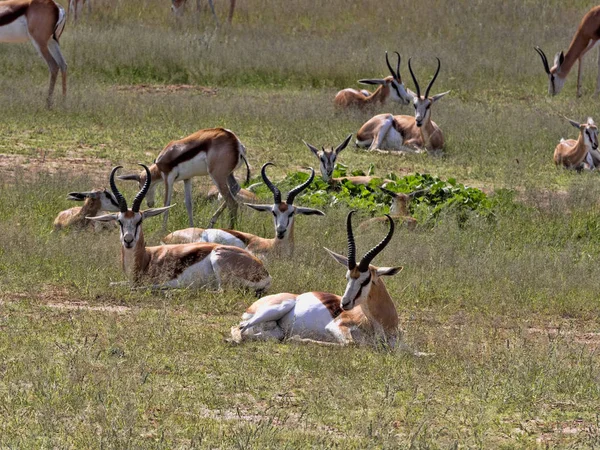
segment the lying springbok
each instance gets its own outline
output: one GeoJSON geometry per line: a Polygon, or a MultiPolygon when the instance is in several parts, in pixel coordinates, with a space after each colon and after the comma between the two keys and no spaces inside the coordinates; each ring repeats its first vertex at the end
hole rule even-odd
{"type": "MultiPolygon", "coordinates": [[[[548,90],[549,94],[554,95],[558,94],[563,88],[566,78],[576,61],[579,61],[578,67],[577,84],[577,98],[582,95],[581,89],[582,85],[582,62],[584,55],[594,47],[598,42],[600,38],[600,6],[596,6],[589,10],[581,21],[571,42],[566,54],[561,51],[555,55],[553,68],[549,68],[548,59],[540,47],[534,47],[541,58],[545,71],[548,76],[548,90]]],[[[595,95],[600,94],[600,53],[598,54],[599,62],[595,95]]]]}
{"type": "Polygon", "coordinates": [[[66,18],[65,10],[52,0],[8,0],[0,2],[0,43],[25,42],[30,40],[47,65],[50,73],[50,77],[47,101],[47,107],[51,108],[53,94],[59,70],[61,70],[63,98],[67,93],[67,65],[60,48],[58,41],[64,29],[66,18]]]}
{"type": "MultiPolygon", "coordinates": [[[[232,172],[244,162],[247,169],[247,181],[250,177],[250,169],[245,154],[245,147],[232,131],[222,128],[209,128],[200,130],[182,139],[170,142],[160,153],[150,168],[151,182],[147,197],[147,204],[151,209],[155,204],[155,190],[160,181],[164,181],[165,187],[164,206],[170,206],[174,183],[178,181],[184,181],[185,201],[190,226],[194,227],[192,209],[192,177],[209,175],[231,211],[230,226],[234,228],[237,214],[237,203],[234,197],[240,192],[240,187],[232,172]]],[[[140,189],[146,184],[146,174],[143,170],[141,173],[119,176],[120,180],[133,180],[138,181],[140,189]]],[[[220,207],[210,220],[208,227],[212,227],[224,209],[220,207]]],[[[163,229],[167,229],[168,211],[164,214],[163,229]]]]}
{"type": "Polygon", "coordinates": [[[60,212],[54,221],[54,231],[57,231],[68,228],[79,229],[93,229],[98,232],[104,229],[114,228],[114,226],[108,226],[99,222],[95,223],[85,218],[89,216],[97,216],[99,212],[103,211],[114,212],[119,211],[119,205],[114,195],[105,189],[95,189],[89,192],[73,192],[68,194],[67,199],[77,201],[84,201],[83,207],[73,207],[64,211],[60,212]]]}
{"type": "Polygon", "coordinates": [[[87,6],[87,14],[90,15],[91,13],[91,0],[69,0],[69,12],[73,17],[73,21],[77,21],[83,10],[84,4],[87,6]]]}
{"type": "Polygon", "coordinates": [[[437,69],[423,96],[421,96],[420,88],[411,66],[411,60],[409,59],[409,70],[414,82],[417,92],[413,99],[415,111],[415,116],[383,114],[376,115],[364,124],[357,133],[356,145],[360,147],[367,147],[371,150],[397,150],[413,152],[417,150],[425,149],[429,151],[441,150],[444,145],[444,138],[441,130],[431,119],[431,108],[433,104],[450,92],[449,91],[429,97],[429,92],[439,73],[441,65],[439,58],[436,58],[438,62],[437,69]]]}
{"type": "MultiPolygon", "coordinates": [[[[351,133],[343,142],[334,149],[332,147],[328,149],[323,148],[319,150],[312,145],[304,141],[304,143],[319,160],[320,170],[323,180],[333,186],[334,186],[345,180],[349,181],[356,185],[367,185],[374,179],[379,177],[369,176],[357,176],[335,177],[332,176],[339,153],[346,148],[352,137],[351,133]]],[[[384,179],[383,182],[390,182],[391,180],[384,179]]]]}
{"type": "MultiPolygon", "coordinates": [[[[183,13],[187,0],[171,0],[171,9],[176,17],[180,17],[183,13]]],[[[231,25],[236,5],[236,0],[230,0],[230,6],[227,21],[231,25]]],[[[214,19],[218,26],[219,22],[215,11],[214,4],[214,0],[208,0],[209,5],[214,19]]],[[[196,10],[199,11],[201,10],[201,0],[196,0],[196,10]]]]}
{"type": "Polygon", "coordinates": [[[202,243],[146,247],[142,227],[143,220],[164,213],[171,206],[140,211],[140,207],[145,196],[150,189],[151,179],[149,168],[142,166],[146,172],[146,182],[133,201],[131,209],[128,209],[126,201],[117,188],[114,179],[115,173],[121,166],[114,167],[110,175],[110,186],[119,205],[119,213],[87,218],[94,221],[107,222],[116,221],[120,228],[121,254],[122,267],[133,286],[148,285],[153,288],[174,287],[202,287],[216,283],[220,289],[224,283],[231,283],[254,289],[259,293],[270,287],[271,279],[262,262],[245,250],[235,247],[210,243],[202,243]]]}
{"type": "Polygon", "coordinates": [[[354,107],[363,108],[371,105],[384,104],[389,100],[399,103],[403,105],[408,105],[412,100],[412,95],[408,93],[402,81],[400,74],[400,66],[401,58],[399,53],[395,52],[397,56],[397,64],[395,72],[389,62],[387,50],[386,52],[386,63],[391,75],[381,79],[362,79],[357,82],[363,84],[378,85],[378,87],[373,93],[363,90],[359,91],[349,88],[339,91],[334,98],[334,102],[335,106],[342,108],[354,107]]]}
{"type": "Polygon", "coordinates": [[[580,132],[577,140],[571,139],[566,140],[562,139],[555,149],[554,154],[554,162],[556,166],[562,165],[564,167],[570,169],[582,170],[585,162],[592,170],[595,166],[594,159],[591,152],[598,150],[598,128],[590,116],[585,123],[581,124],[570,119],[567,119],[571,125],[577,128],[580,132]]]}
{"type": "Polygon", "coordinates": [[[347,217],[348,256],[346,257],[326,249],[335,260],[348,268],[346,275],[347,285],[343,296],[322,292],[309,292],[298,295],[290,293],[282,293],[263,297],[250,306],[242,316],[242,322],[231,329],[233,341],[239,343],[248,340],[284,339],[292,337],[304,342],[345,345],[355,343],[375,344],[380,340],[392,348],[406,349],[416,355],[424,355],[413,351],[400,341],[399,322],[397,311],[381,277],[394,275],[401,271],[403,267],[377,267],[369,264],[382,251],[391,240],[394,230],[394,221],[388,217],[390,227],[387,236],[364,256],[357,265],[355,258],[356,251],[351,222],[352,210],[347,217]]]}
{"type": "Polygon", "coordinates": [[[212,229],[190,228],[176,231],[166,236],[162,241],[166,244],[197,242],[212,242],[236,246],[245,249],[258,256],[264,257],[269,254],[274,254],[278,256],[292,256],[294,249],[294,215],[325,215],[321,210],[301,207],[293,205],[295,197],[308,187],[314,179],[314,170],[311,168],[311,175],[307,181],[292,189],[288,194],[286,201],[282,201],[280,191],[269,179],[266,174],[266,167],[274,164],[269,162],[263,165],[261,172],[263,180],[272,192],[274,197],[274,203],[270,205],[262,205],[246,203],[246,205],[258,211],[265,211],[273,213],[276,238],[270,239],[263,238],[252,234],[226,229],[212,229]]]}
{"type": "MultiPolygon", "coordinates": [[[[409,230],[414,230],[417,225],[417,220],[411,216],[408,208],[411,200],[416,197],[420,196],[425,193],[427,189],[418,190],[408,194],[392,192],[383,186],[379,188],[393,199],[390,208],[390,212],[389,216],[398,224],[405,224],[409,230]]],[[[359,227],[359,230],[364,230],[375,224],[382,224],[387,220],[383,217],[375,217],[362,222],[359,227]]]]}

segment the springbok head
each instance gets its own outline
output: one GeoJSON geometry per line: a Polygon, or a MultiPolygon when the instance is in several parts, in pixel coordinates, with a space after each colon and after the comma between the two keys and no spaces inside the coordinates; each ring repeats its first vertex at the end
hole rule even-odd
{"type": "Polygon", "coordinates": [[[128,208],[127,203],[125,199],[116,186],[114,178],[116,173],[123,166],[117,166],[112,169],[110,176],[110,186],[119,206],[119,211],[118,213],[92,217],[86,217],[87,219],[104,222],[116,221],[120,228],[120,238],[123,248],[127,249],[131,249],[135,247],[142,234],[142,223],[144,219],[161,214],[172,206],[146,210],[141,213],[140,209],[142,202],[150,187],[150,172],[147,166],[140,164],[144,169],[146,173],[146,180],[144,185],[133,200],[131,209],[128,208]]]}
{"type": "Polygon", "coordinates": [[[321,151],[307,142],[303,141],[304,143],[319,160],[321,174],[324,181],[329,182],[331,178],[335,167],[335,163],[338,155],[342,150],[346,148],[352,137],[351,133],[339,146],[334,149],[332,147],[326,150],[323,146],[321,151]]]}
{"type": "Polygon", "coordinates": [[[555,54],[554,64],[552,68],[549,67],[549,63],[545,54],[540,47],[534,47],[537,53],[539,54],[549,81],[548,90],[549,94],[554,96],[562,90],[566,78],[561,76],[561,67],[564,61],[564,55],[562,51],[555,54]]]}
{"type": "Polygon", "coordinates": [[[185,5],[187,1],[188,0],[171,0],[171,10],[176,17],[180,17],[182,14],[184,10],[185,5]]]}
{"type": "MultiPolygon", "coordinates": [[[[147,204],[149,208],[153,208],[155,204],[155,200],[156,188],[163,179],[159,176],[152,176],[151,173],[153,172],[144,166],[142,166],[146,169],[138,173],[129,174],[123,175],[116,177],[120,180],[127,181],[135,181],[138,183],[138,187],[141,191],[145,189],[146,184],[149,179],[150,181],[149,187],[146,190],[145,199],[147,204]]],[[[157,165],[153,165],[150,169],[155,169],[157,165]]]]}
{"type": "Polygon", "coordinates": [[[311,167],[311,174],[308,180],[292,189],[288,194],[286,200],[282,202],[280,190],[269,180],[266,174],[266,167],[274,164],[269,162],[262,165],[261,174],[264,182],[274,195],[274,202],[272,205],[244,203],[245,205],[258,211],[267,211],[273,213],[276,235],[277,239],[283,239],[290,234],[289,232],[293,225],[294,216],[297,214],[310,215],[317,215],[324,216],[325,214],[321,211],[316,209],[301,207],[293,205],[295,197],[307,188],[312,182],[314,178],[314,171],[311,167]]]}
{"type": "Polygon", "coordinates": [[[415,119],[417,127],[421,127],[425,123],[429,122],[431,115],[431,106],[451,91],[448,91],[429,97],[429,93],[439,73],[441,65],[439,58],[436,58],[438,63],[437,69],[432,79],[426,89],[424,96],[421,96],[420,87],[412,69],[411,62],[411,58],[409,58],[408,67],[409,65],[409,70],[416,88],[416,95],[413,96],[413,102],[415,110],[415,119]]]}
{"type": "Polygon", "coordinates": [[[334,259],[348,269],[346,275],[347,283],[346,288],[341,301],[341,308],[344,310],[350,310],[368,298],[371,288],[375,285],[382,284],[381,276],[390,276],[399,273],[403,267],[378,267],[371,265],[371,261],[389,244],[394,232],[394,222],[390,216],[386,215],[390,227],[388,233],[384,239],[367,253],[363,257],[357,265],[356,260],[356,248],[352,230],[351,218],[354,211],[350,211],[347,218],[348,257],[344,256],[325,248],[334,259]]]}
{"type": "Polygon", "coordinates": [[[576,121],[566,118],[572,126],[578,129],[583,137],[585,146],[597,150],[598,148],[598,129],[592,118],[588,117],[586,122],[582,124],[576,121]]]}
{"type": "Polygon", "coordinates": [[[404,105],[408,105],[412,100],[412,96],[407,91],[402,81],[400,73],[400,67],[401,57],[398,52],[394,52],[397,56],[397,63],[395,72],[390,63],[387,51],[386,52],[386,63],[391,75],[381,79],[364,79],[358,80],[359,83],[373,85],[382,85],[387,86],[390,90],[390,97],[393,101],[398,102],[404,105]]]}
{"type": "Polygon", "coordinates": [[[93,189],[92,191],[86,192],[72,192],[68,194],[67,199],[75,201],[84,201],[89,200],[93,202],[97,202],[100,204],[99,211],[119,211],[119,206],[117,200],[113,194],[105,189],[93,189]]]}

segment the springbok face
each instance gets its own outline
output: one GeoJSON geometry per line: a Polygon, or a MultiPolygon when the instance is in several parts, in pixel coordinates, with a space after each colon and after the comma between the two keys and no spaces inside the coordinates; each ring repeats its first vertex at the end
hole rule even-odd
{"type": "Polygon", "coordinates": [[[187,0],[171,0],[171,9],[175,16],[178,17],[182,15],[187,0]]]}
{"type": "Polygon", "coordinates": [[[100,202],[100,211],[119,211],[119,206],[117,200],[112,193],[104,189],[95,189],[89,192],[72,192],[68,194],[67,199],[75,201],[85,201],[86,199],[90,199],[94,201],[100,202]]]}
{"type": "Polygon", "coordinates": [[[258,211],[267,211],[273,213],[275,230],[277,239],[282,239],[289,237],[293,224],[294,217],[296,214],[325,216],[322,211],[316,209],[294,206],[293,202],[296,196],[308,187],[312,182],[314,178],[314,171],[311,167],[311,175],[307,181],[291,190],[288,194],[286,201],[281,201],[281,194],[279,190],[269,179],[266,174],[266,167],[274,164],[269,162],[264,164],[261,170],[262,177],[264,182],[272,192],[274,196],[274,203],[271,205],[261,205],[245,203],[245,205],[258,211]]]}
{"type": "Polygon", "coordinates": [[[138,182],[138,189],[143,190],[147,180],[149,178],[151,181],[145,197],[146,202],[149,208],[153,208],[155,204],[156,187],[157,187],[162,178],[153,177],[144,170],[137,174],[131,174],[123,175],[116,177],[120,180],[129,181],[134,181],[138,182]]]}
{"type": "Polygon", "coordinates": [[[598,150],[598,129],[592,118],[588,116],[586,123],[580,124],[578,122],[568,119],[572,126],[579,129],[584,138],[584,142],[585,146],[594,150],[598,150]]]}
{"type": "Polygon", "coordinates": [[[401,58],[398,52],[395,52],[397,56],[397,63],[396,70],[393,69],[389,61],[387,50],[386,53],[386,63],[391,75],[381,79],[364,79],[357,81],[362,84],[379,85],[386,85],[390,90],[390,98],[394,101],[407,106],[412,100],[412,96],[407,91],[402,81],[401,76],[399,71],[400,67],[401,58]]]}
{"type": "Polygon", "coordinates": [[[116,214],[108,214],[100,216],[90,217],[85,217],[88,219],[103,222],[107,222],[116,221],[120,229],[120,239],[122,246],[126,249],[131,249],[136,246],[142,233],[142,222],[146,218],[161,214],[172,206],[147,210],[140,213],[140,206],[150,187],[150,171],[145,165],[139,164],[145,169],[146,175],[146,182],[133,201],[131,209],[128,208],[125,199],[116,186],[114,179],[116,171],[122,167],[120,166],[113,168],[110,175],[110,183],[111,189],[118,204],[119,212],[116,214]]]}
{"type": "Polygon", "coordinates": [[[431,106],[445,95],[449,93],[449,91],[429,97],[429,92],[435,81],[439,73],[441,65],[439,58],[437,58],[438,64],[436,72],[426,89],[425,95],[421,97],[420,87],[412,69],[411,63],[411,59],[409,59],[409,69],[417,91],[416,95],[413,92],[413,102],[415,110],[415,120],[417,127],[421,127],[422,125],[430,120],[431,112],[431,106]]]}
{"type": "Polygon", "coordinates": [[[304,143],[319,160],[321,174],[324,181],[328,182],[331,180],[338,154],[346,147],[352,138],[352,133],[336,148],[325,149],[323,146],[321,151],[304,141],[304,143]]]}
{"type": "Polygon", "coordinates": [[[346,311],[350,310],[367,299],[374,283],[377,283],[380,276],[390,276],[399,273],[403,267],[377,267],[370,265],[371,261],[385,248],[392,238],[394,230],[394,222],[390,216],[386,215],[390,227],[388,233],[384,239],[366,254],[357,265],[355,260],[356,254],[356,248],[353,235],[351,221],[351,216],[356,211],[350,211],[347,217],[348,257],[346,257],[325,248],[334,259],[341,264],[347,267],[346,279],[347,283],[346,288],[341,300],[341,308],[346,311]]]}
{"type": "Polygon", "coordinates": [[[554,64],[552,68],[550,68],[545,54],[540,47],[533,47],[541,57],[545,72],[547,73],[549,83],[548,86],[548,93],[553,96],[561,92],[565,82],[565,78],[561,76],[561,68],[564,61],[564,55],[562,51],[555,55],[554,64]]]}

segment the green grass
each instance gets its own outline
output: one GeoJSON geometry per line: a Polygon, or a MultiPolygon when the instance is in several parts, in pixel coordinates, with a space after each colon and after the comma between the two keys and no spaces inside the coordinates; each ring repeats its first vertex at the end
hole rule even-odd
{"type": "MultiPolygon", "coordinates": [[[[576,101],[574,73],[559,97],[547,98],[546,78],[533,45],[540,45],[549,56],[566,47],[588,4],[583,2],[460,2],[453,4],[429,0],[405,6],[390,0],[359,2],[332,0],[319,5],[303,1],[239,1],[233,25],[215,30],[209,14],[175,24],[163,0],[96,0],[93,15],[77,25],[69,24],[60,42],[70,68],[68,100],[50,111],[45,110],[46,69],[30,45],[0,45],[0,205],[0,448],[533,448],[539,446],[591,448],[600,446],[599,307],[600,190],[596,173],[576,174],[554,168],[551,155],[559,138],[577,136],[562,114],[575,119],[597,115],[597,100],[590,97],[595,77],[594,57],[587,57],[583,98],[576,101]],[[384,50],[402,52],[402,76],[412,90],[406,62],[411,55],[422,86],[433,73],[435,55],[442,59],[442,71],[432,92],[453,91],[434,107],[433,118],[446,134],[444,157],[380,155],[347,148],[339,158],[351,170],[366,170],[372,162],[377,174],[425,172],[484,190],[496,206],[494,220],[473,217],[464,224],[450,210],[413,232],[400,228],[376,264],[405,266],[402,273],[385,281],[397,307],[406,343],[435,357],[421,358],[363,348],[330,348],[293,344],[255,343],[234,347],[223,340],[253,297],[245,291],[153,293],[108,285],[125,278],[119,266],[119,243],[116,234],[50,233],[56,213],[76,204],[64,200],[68,192],[106,185],[110,166],[120,164],[133,171],[137,162],[149,163],[168,142],[205,127],[224,126],[233,130],[247,147],[254,175],[265,161],[274,161],[273,180],[318,162],[304,144],[335,146],[375,113],[412,114],[411,108],[388,104],[385,111],[336,113],[331,102],[338,88],[358,86],[355,80],[385,75],[384,50]],[[215,95],[196,89],[147,93],[139,84],[193,84],[217,90],[215,95]]],[[[325,217],[298,217],[295,260],[269,262],[273,292],[319,290],[341,293],[345,287],[344,270],[321,249],[345,250],[344,207],[331,207],[325,217]]],[[[242,208],[239,229],[272,238],[272,217],[242,208]]],[[[207,180],[194,181],[196,222],[204,226],[216,207],[202,199],[207,180]]],[[[188,226],[180,186],[169,221],[170,231],[188,226]]],[[[357,234],[359,254],[378,242],[386,230],[357,234]]],[[[149,245],[157,245],[161,237],[159,218],[143,223],[149,245]]],[[[218,13],[223,20],[227,2],[217,2],[218,13]]],[[[123,184],[123,191],[131,199],[135,186],[123,184]]]]}

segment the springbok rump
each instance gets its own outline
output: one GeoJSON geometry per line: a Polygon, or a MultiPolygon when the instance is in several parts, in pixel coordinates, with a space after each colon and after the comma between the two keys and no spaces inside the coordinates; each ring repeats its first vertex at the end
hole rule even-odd
{"type": "Polygon", "coordinates": [[[116,222],[120,229],[121,253],[121,265],[133,286],[145,286],[153,288],[165,288],[186,287],[200,288],[210,286],[222,287],[226,284],[232,284],[255,290],[258,295],[270,286],[271,278],[261,261],[245,250],[235,247],[210,243],[203,243],[146,247],[141,223],[146,219],[163,213],[171,206],[140,211],[141,204],[150,187],[151,181],[150,170],[142,164],[146,174],[144,185],[134,199],[130,210],[126,201],[117,188],[114,179],[115,173],[121,166],[114,167],[110,175],[110,186],[119,205],[119,213],[86,218],[102,222],[116,222]]]}
{"type": "Polygon", "coordinates": [[[388,217],[389,231],[386,237],[363,257],[357,265],[355,258],[356,251],[351,222],[353,211],[347,217],[348,256],[346,257],[326,249],[337,262],[347,267],[346,277],[347,283],[343,296],[322,292],[314,291],[301,294],[283,293],[263,297],[250,306],[242,316],[242,322],[231,329],[233,341],[239,343],[243,341],[292,338],[304,342],[311,342],[329,345],[333,344],[344,345],[359,343],[374,345],[381,342],[390,347],[406,350],[416,355],[425,355],[413,351],[400,340],[398,313],[381,277],[395,275],[401,271],[403,267],[378,267],[371,265],[371,261],[382,251],[391,240],[394,230],[393,220],[388,217]]]}
{"type": "Polygon", "coordinates": [[[52,0],[7,0],[0,2],[0,43],[16,43],[30,41],[47,64],[50,74],[50,79],[47,100],[47,107],[51,108],[53,94],[59,70],[61,73],[63,98],[67,93],[67,66],[59,45],[59,39],[64,29],[66,18],[65,9],[52,0]]]}

